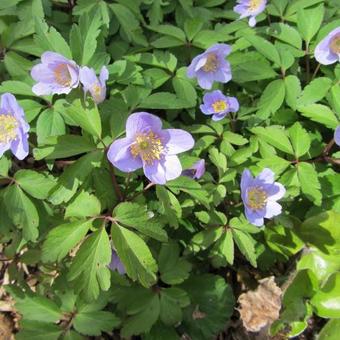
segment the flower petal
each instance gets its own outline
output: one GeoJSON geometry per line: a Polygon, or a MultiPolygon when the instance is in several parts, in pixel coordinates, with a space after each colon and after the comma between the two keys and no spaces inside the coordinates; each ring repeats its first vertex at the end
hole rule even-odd
{"type": "Polygon", "coordinates": [[[153,183],[163,185],[166,183],[166,177],[165,170],[161,163],[162,162],[156,161],[151,165],[146,164],[145,163],[143,167],[145,176],[153,183]]]}
{"type": "Polygon", "coordinates": [[[256,177],[256,179],[262,181],[267,184],[271,184],[274,183],[274,178],[275,174],[274,173],[271,169],[267,168],[264,168],[261,173],[256,177]]]}
{"type": "Polygon", "coordinates": [[[29,153],[28,136],[27,134],[20,131],[19,136],[13,141],[12,142],[10,148],[12,152],[15,156],[17,159],[22,160],[27,157],[28,153],[29,153]]]}
{"type": "Polygon", "coordinates": [[[49,63],[54,63],[58,62],[59,63],[68,63],[69,61],[69,60],[60,54],[55,52],[50,51],[46,51],[41,55],[41,59],[42,63],[51,64],[49,63]]]}
{"type": "Polygon", "coordinates": [[[192,149],[195,143],[193,138],[190,133],[180,129],[165,129],[167,130],[163,130],[161,135],[164,139],[164,140],[168,155],[175,155],[189,150],[192,149]]]}
{"type": "Polygon", "coordinates": [[[123,138],[117,140],[112,143],[108,151],[107,156],[110,162],[116,167],[120,170],[124,172],[131,172],[137,170],[143,166],[142,160],[138,157],[134,158],[129,149],[133,141],[128,138],[123,138]]]}
{"type": "Polygon", "coordinates": [[[282,209],[281,205],[274,201],[269,201],[267,202],[265,218],[269,218],[268,219],[281,214],[282,210],[282,209]]]}
{"type": "Polygon", "coordinates": [[[163,162],[162,161],[162,165],[165,171],[165,176],[167,181],[172,180],[181,176],[182,171],[182,167],[180,162],[177,156],[173,155],[175,156],[166,156],[163,162]]]}
{"type": "Polygon", "coordinates": [[[80,69],[79,76],[80,81],[87,92],[91,86],[95,83],[97,82],[97,78],[94,69],[91,69],[85,66],[80,69]]]}
{"type": "Polygon", "coordinates": [[[335,130],[334,137],[335,142],[339,147],[340,145],[340,124],[335,130]]]}
{"type": "Polygon", "coordinates": [[[147,132],[151,131],[156,133],[160,133],[162,125],[162,122],[160,118],[147,112],[136,112],[128,117],[126,125],[126,134],[128,138],[130,138],[134,137],[137,132],[147,132]]]}
{"type": "Polygon", "coordinates": [[[276,182],[272,185],[271,184],[271,189],[267,191],[269,195],[268,200],[272,201],[276,201],[284,197],[286,190],[284,186],[280,183],[276,182]]]}
{"type": "Polygon", "coordinates": [[[250,209],[246,208],[245,209],[245,215],[248,221],[252,224],[256,226],[263,226],[264,222],[264,218],[260,216],[255,212],[250,209]]]}

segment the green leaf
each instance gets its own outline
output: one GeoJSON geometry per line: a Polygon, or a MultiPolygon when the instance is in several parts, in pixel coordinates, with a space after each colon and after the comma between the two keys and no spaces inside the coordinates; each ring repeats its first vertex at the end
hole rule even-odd
{"type": "Polygon", "coordinates": [[[15,305],[18,311],[24,316],[25,320],[40,321],[47,323],[52,323],[56,322],[62,318],[62,313],[60,309],[53,301],[46,298],[42,296],[32,296],[27,295],[22,299],[16,298],[16,302],[15,305]]]}
{"type": "Polygon", "coordinates": [[[142,333],[146,333],[150,331],[151,328],[159,318],[160,310],[160,303],[159,299],[157,295],[154,294],[149,297],[149,300],[140,307],[139,313],[134,312],[132,316],[127,319],[124,323],[121,331],[121,335],[126,338],[130,337],[133,335],[138,335],[142,333]]]}
{"type": "Polygon", "coordinates": [[[306,106],[302,107],[298,107],[298,111],[304,116],[329,128],[334,129],[339,125],[338,119],[337,119],[335,115],[327,106],[319,104],[313,104],[306,106]]]}
{"type": "Polygon", "coordinates": [[[52,159],[65,158],[96,150],[96,145],[92,141],[85,137],[77,135],[65,135],[61,136],[55,137],[48,137],[45,141],[48,145],[41,147],[33,149],[34,158],[37,160],[45,159],[52,159]]]}
{"type": "Polygon", "coordinates": [[[181,283],[189,277],[189,273],[191,269],[191,264],[183,258],[180,257],[180,250],[178,244],[174,242],[163,244],[160,252],[158,262],[161,274],[162,281],[170,285],[173,285],[181,283]]]}
{"type": "Polygon", "coordinates": [[[229,320],[234,310],[234,298],[230,287],[222,277],[209,274],[202,274],[200,275],[192,276],[181,285],[181,288],[188,292],[191,303],[184,311],[184,316],[183,325],[191,338],[197,340],[201,340],[212,339],[216,336],[229,320]]]}
{"type": "Polygon", "coordinates": [[[297,172],[301,187],[302,192],[306,195],[306,197],[317,205],[321,205],[322,197],[320,190],[321,188],[320,183],[318,178],[318,174],[312,164],[304,162],[300,162],[297,166],[297,172]]]}
{"type": "Polygon", "coordinates": [[[293,46],[298,49],[302,49],[302,40],[299,34],[296,29],[289,25],[285,23],[273,23],[271,26],[272,31],[270,31],[271,35],[278,39],[293,46]]]}
{"type": "Polygon", "coordinates": [[[193,107],[192,102],[179,98],[174,94],[169,92],[158,92],[153,94],[152,94],[142,101],[138,106],[139,108],[156,109],[178,109],[189,108],[193,107]]]}
{"type": "Polygon", "coordinates": [[[23,230],[23,236],[25,240],[30,241],[35,241],[38,236],[39,217],[38,212],[35,206],[32,201],[28,198],[19,186],[15,185],[10,185],[6,190],[4,196],[4,200],[8,215],[12,221],[15,226],[23,230]]]}
{"type": "Polygon", "coordinates": [[[262,119],[267,119],[270,115],[275,113],[282,105],[284,101],[285,97],[285,84],[283,80],[279,79],[272,82],[265,88],[263,93],[257,105],[258,109],[257,116],[262,119]]]}
{"type": "Polygon", "coordinates": [[[141,238],[135,233],[119,225],[113,225],[111,230],[112,236],[112,241],[116,250],[117,250],[118,255],[125,267],[128,275],[133,281],[138,280],[144,287],[149,287],[156,282],[157,265],[151,253],[149,248],[142,238],[141,238]]]}
{"type": "Polygon", "coordinates": [[[272,68],[269,62],[258,53],[256,52],[248,52],[247,54],[241,53],[234,53],[228,57],[232,67],[233,73],[233,80],[238,83],[241,83],[253,81],[272,78],[276,77],[276,73],[272,68]]]}
{"type": "Polygon", "coordinates": [[[55,205],[61,204],[63,202],[68,202],[75,194],[78,188],[91,174],[93,169],[98,168],[101,166],[104,154],[103,151],[99,150],[94,152],[89,153],[81,157],[76,161],[66,168],[60,177],[59,177],[57,186],[52,191],[49,200],[55,205]]]}
{"type": "Polygon", "coordinates": [[[234,244],[232,230],[228,229],[223,235],[220,241],[221,243],[219,248],[222,254],[225,258],[227,262],[231,265],[233,265],[234,261],[234,244]]]}
{"type": "Polygon", "coordinates": [[[340,319],[332,319],[327,322],[327,323],[322,329],[320,333],[318,335],[318,339],[321,340],[338,340],[339,335],[340,331],[340,319]]]}
{"type": "Polygon", "coordinates": [[[164,25],[153,26],[149,26],[148,28],[154,31],[162,34],[165,35],[173,37],[183,42],[183,44],[186,40],[184,32],[179,28],[175,26],[171,25],[164,24],[164,25]]]}
{"type": "Polygon", "coordinates": [[[117,3],[109,5],[121,27],[122,32],[124,35],[125,39],[129,42],[133,41],[139,45],[147,46],[148,44],[145,38],[142,33],[139,22],[129,8],[121,4],[115,4],[117,3]]]}
{"type": "Polygon", "coordinates": [[[20,77],[26,77],[28,72],[30,71],[33,65],[31,61],[12,51],[10,51],[5,53],[4,62],[6,68],[8,72],[13,78],[18,77],[20,80],[20,77]]]}
{"type": "MultiPolygon", "coordinates": [[[[56,325],[37,321],[28,321],[25,320],[20,322],[20,331],[16,335],[16,340],[28,340],[26,339],[35,340],[47,340],[45,339],[54,340],[58,340],[62,333],[62,329],[56,325]]],[[[43,320],[43,315],[42,318],[43,320]]]]}
{"type": "Polygon", "coordinates": [[[96,51],[97,45],[97,39],[100,33],[100,28],[102,25],[101,12],[100,8],[96,8],[90,13],[85,13],[81,15],[79,21],[79,25],[73,25],[70,34],[70,44],[74,59],[81,65],[89,64],[90,61],[96,51]]]}
{"type": "Polygon", "coordinates": [[[38,143],[43,145],[47,138],[47,137],[64,135],[66,131],[64,120],[57,110],[51,109],[50,108],[43,111],[39,116],[37,123],[36,131],[37,135],[38,143]]]}
{"type": "Polygon", "coordinates": [[[312,81],[305,87],[297,101],[297,106],[304,106],[312,104],[319,101],[325,97],[332,85],[332,80],[328,78],[324,77],[320,77],[322,78],[317,78],[312,81]]]}
{"type": "Polygon", "coordinates": [[[296,110],[298,97],[300,96],[301,90],[301,84],[299,78],[293,75],[289,75],[284,79],[286,92],[286,98],[285,98],[287,105],[293,109],[294,110],[296,110]]]}
{"type": "Polygon", "coordinates": [[[311,140],[307,132],[298,121],[289,129],[289,134],[291,142],[292,145],[295,153],[295,157],[298,158],[302,156],[308,152],[310,148],[311,144],[311,140]]]}
{"type": "Polygon", "coordinates": [[[284,129],[278,128],[280,127],[271,126],[266,128],[260,127],[256,127],[250,130],[254,133],[260,137],[265,141],[276,148],[284,152],[289,154],[294,155],[294,152],[291,144],[284,129]]]}
{"type": "Polygon", "coordinates": [[[33,197],[39,199],[47,199],[52,189],[56,186],[56,182],[54,178],[43,173],[39,173],[32,170],[24,170],[20,170],[15,173],[14,178],[21,188],[33,197]]]}
{"type": "Polygon", "coordinates": [[[101,289],[104,290],[108,290],[110,286],[110,271],[107,266],[111,260],[111,247],[109,238],[104,228],[100,228],[89,236],[82,244],[73,261],[68,274],[68,279],[72,281],[76,280],[75,284],[76,284],[77,291],[83,291],[86,300],[91,301],[97,299],[101,289]]]}
{"type": "Polygon", "coordinates": [[[340,273],[335,273],[330,276],[325,284],[321,288],[314,296],[311,301],[312,304],[315,310],[317,315],[324,318],[340,318],[340,273]]]}
{"type": "Polygon", "coordinates": [[[80,99],[76,99],[71,105],[65,107],[63,114],[65,116],[70,120],[74,122],[90,134],[95,136],[99,138],[101,137],[102,131],[101,121],[97,106],[93,102],[87,101],[84,106],[80,99]]]}
{"type": "Polygon", "coordinates": [[[338,259],[338,255],[327,255],[315,248],[309,248],[308,252],[302,256],[300,260],[297,264],[297,270],[307,269],[311,270],[320,282],[324,282],[331,274],[335,272],[340,271],[340,264],[338,259]]]}
{"type": "Polygon", "coordinates": [[[252,266],[257,267],[256,258],[255,248],[254,244],[255,242],[249,234],[240,230],[234,229],[232,229],[232,232],[233,238],[236,244],[241,252],[247,259],[251,264],[252,266]]]}
{"type": "Polygon", "coordinates": [[[324,14],[324,7],[322,3],[320,6],[314,8],[306,9],[300,7],[297,13],[297,27],[303,38],[308,44],[312,39],[319,29],[323,20],[324,14]]]}
{"type": "Polygon", "coordinates": [[[324,253],[332,255],[338,255],[340,251],[340,229],[338,228],[340,221],[340,214],[336,212],[332,211],[328,211],[315,216],[313,216],[303,222],[296,231],[301,239],[308,245],[314,246],[324,253]]]}
{"type": "Polygon", "coordinates": [[[177,324],[182,321],[182,308],[190,304],[189,298],[186,292],[180,288],[174,287],[166,289],[162,289],[160,296],[160,319],[164,324],[169,326],[177,324]]]}
{"type": "Polygon", "coordinates": [[[6,80],[8,81],[3,81],[0,86],[0,93],[3,93],[8,92],[14,95],[34,96],[35,96],[32,91],[32,86],[31,86],[24,82],[20,81],[10,80],[6,80]]]}
{"type": "Polygon", "coordinates": [[[101,211],[101,206],[100,202],[97,197],[85,191],[81,191],[77,197],[68,205],[65,211],[65,218],[76,217],[80,218],[87,217],[91,217],[98,216],[101,211]]]}
{"type": "Polygon", "coordinates": [[[79,333],[91,336],[100,336],[102,332],[106,332],[110,333],[115,328],[119,325],[120,321],[114,314],[107,311],[94,311],[92,312],[81,312],[76,314],[73,324],[76,331],[80,332],[79,333]]]}
{"type": "Polygon", "coordinates": [[[83,239],[92,225],[92,221],[80,220],[69,223],[63,224],[51,230],[48,234],[42,248],[42,260],[45,262],[53,262],[57,261],[60,262],[69,252],[72,249],[83,239]]]}
{"type": "Polygon", "coordinates": [[[258,50],[258,52],[265,56],[265,57],[279,66],[281,65],[281,61],[280,56],[275,46],[266,39],[263,38],[259,36],[246,34],[245,36],[244,36],[246,40],[248,40],[251,44],[253,46],[258,50]]]}
{"type": "Polygon", "coordinates": [[[167,235],[165,231],[162,224],[155,218],[151,218],[148,214],[147,208],[136,203],[125,202],[118,205],[114,208],[113,216],[121,225],[136,229],[138,231],[159,241],[163,242],[167,241],[167,235]]]}
{"type": "Polygon", "coordinates": [[[71,50],[67,43],[58,31],[53,27],[49,27],[44,20],[36,17],[35,20],[35,26],[36,34],[34,38],[35,43],[44,51],[54,51],[70,59],[72,58],[71,50]]]}

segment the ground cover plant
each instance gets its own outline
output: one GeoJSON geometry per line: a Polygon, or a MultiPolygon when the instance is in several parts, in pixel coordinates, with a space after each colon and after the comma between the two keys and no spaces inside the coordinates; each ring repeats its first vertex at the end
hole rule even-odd
{"type": "Polygon", "coordinates": [[[340,170],[340,6],[337,0],[4,0],[0,4],[0,281],[0,334],[3,339],[92,339],[239,339],[264,338],[337,339],[340,326],[340,170]]]}

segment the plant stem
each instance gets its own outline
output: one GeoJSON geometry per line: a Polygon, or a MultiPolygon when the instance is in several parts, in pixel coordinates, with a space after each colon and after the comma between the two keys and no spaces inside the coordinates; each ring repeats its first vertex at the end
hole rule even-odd
{"type": "Polygon", "coordinates": [[[121,202],[125,199],[124,198],[121,191],[116,178],[113,165],[109,162],[110,172],[112,181],[116,195],[119,201],[121,202]]]}

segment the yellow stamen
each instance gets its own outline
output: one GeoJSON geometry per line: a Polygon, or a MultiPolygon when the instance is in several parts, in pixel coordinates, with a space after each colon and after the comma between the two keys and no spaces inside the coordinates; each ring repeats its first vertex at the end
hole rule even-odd
{"type": "Polygon", "coordinates": [[[215,53],[212,53],[208,54],[207,60],[205,64],[202,68],[204,72],[214,72],[217,70],[218,66],[218,59],[216,54],[215,53]]]}
{"type": "Polygon", "coordinates": [[[54,74],[56,82],[60,85],[65,86],[70,86],[71,82],[71,76],[69,72],[68,68],[66,64],[60,64],[54,68],[54,74]]]}
{"type": "Polygon", "coordinates": [[[336,54],[340,54],[340,33],[339,33],[335,35],[332,39],[330,43],[330,48],[332,52],[336,54]]]}
{"type": "Polygon", "coordinates": [[[98,84],[94,84],[92,88],[94,95],[94,96],[99,97],[101,94],[101,86],[98,84]]]}
{"type": "Polygon", "coordinates": [[[258,9],[263,2],[263,0],[250,0],[249,6],[249,10],[252,11],[254,11],[258,9]]]}
{"type": "Polygon", "coordinates": [[[15,117],[9,114],[0,114],[0,144],[7,144],[12,141],[16,139],[17,135],[18,122],[15,117]]]}
{"type": "Polygon", "coordinates": [[[160,160],[164,149],[161,140],[157,135],[151,131],[147,133],[141,133],[137,134],[135,138],[135,142],[131,145],[130,149],[131,155],[135,158],[139,155],[146,164],[150,165],[156,160],[160,160]]]}
{"type": "Polygon", "coordinates": [[[224,111],[228,108],[228,104],[223,100],[219,100],[212,104],[212,108],[213,107],[215,113],[223,112],[224,111]]]}
{"type": "Polygon", "coordinates": [[[247,197],[247,206],[253,210],[259,210],[264,208],[266,204],[267,200],[268,197],[266,192],[260,187],[253,187],[249,189],[248,188],[247,197]]]}

